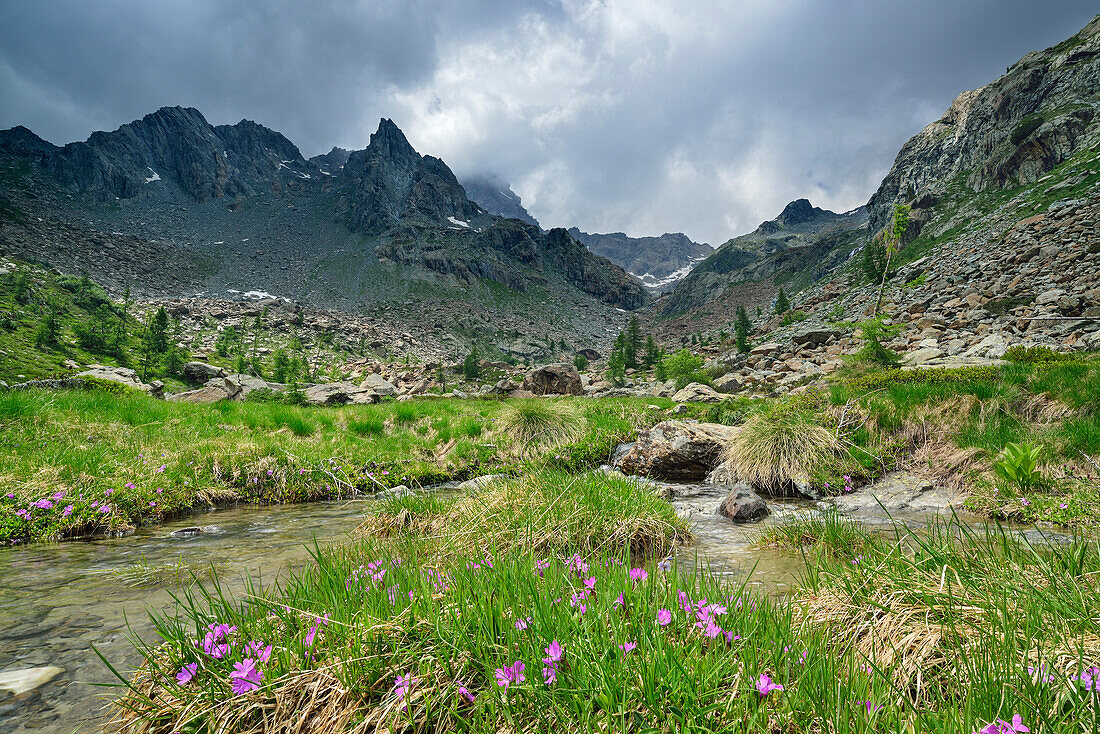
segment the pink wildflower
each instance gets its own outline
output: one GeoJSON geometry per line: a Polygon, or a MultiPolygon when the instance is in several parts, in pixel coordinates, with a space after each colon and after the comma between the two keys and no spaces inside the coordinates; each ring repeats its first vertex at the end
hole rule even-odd
{"type": "Polygon", "coordinates": [[[247,658],[234,665],[234,671],[229,674],[232,681],[231,689],[235,695],[242,695],[258,688],[263,676],[262,672],[256,666],[256,661],[251,658],[247,658]]]}
{"type": "Polygon", "coordinates": [[[648,577],[648,573],[645,569],[641,568],[632,568],[629,573],[631,580],[637,583],[638,582],[645,581],[648,577]]]}
{"type": "Polygon", "coordinates": [[[628,654],[632,651],[637,647],[637,641],[630,641],[619,645],[624,654],[628,654]]]}
{"type": "Polygon", "coordinates": [[[780,684],[775,683],[767,674],[761,673],[756,683],[756,690],[761,698],[767,697],[772,691],[783,691],[784,687],[780,684]]]}
{"type": "Polygon", "coordinates": [[[661,626],[667,626],[671,622],[672,618],[672,613],[667,609],[660,609],[657,614],[656,619],[657,623],[661,626]]]}
{"type": "Polygon", "coordinates": [[[177,682],[181,685],[186,685],[193,679],[197,672],[198,663],[190,663],[182,666],[176,676],[177,682]]]}

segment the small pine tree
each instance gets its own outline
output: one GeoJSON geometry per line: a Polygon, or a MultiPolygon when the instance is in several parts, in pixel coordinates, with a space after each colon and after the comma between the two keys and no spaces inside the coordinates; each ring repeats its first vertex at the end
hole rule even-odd
{"type": "Polygon", "coordinates": [[[652,368],[661,360],[661,353],[652,335],[648,334],[646,341],[643,362],[646,368],[652,368]]]}
{"type": "Polygon", "coordinates": [[[613,384],[617,386],[623,385],[625,381],[625,363],[622,350],[614,350],[609,357],[606,375],[607,379],[613,384]]]}
{"type": "Polygon", "coordinates": [[[290,360],[284,350],[278,348],[272,356],[272,379],[278,383],[285,383],[289,380],[291,367],[290,360]]]}
{"type": "Polygon", "coordinates": [[[54,347],[59,345],[60,327],[59,310],[55,305],[51,304],[48,308],[42,320],[39,324],[34,333],[34,342],[36,347],[54,347]]]}
{"type": "Polygon", "coordinates": [[[481,372],[480,361],[476,352],[476,348],[472,348],[468,355],[465,358],[463,362],[463,373],[464,377],[467,382],[473,382],[480,378],[481,372]]]}
{"type": "Polygon", "coordinates": [[[776,298],[775,309],[775,314],[782,314],[789,310],[790,306],[788,298],[783,288],[781,287],[776,298]]]}
{"type": "Polygon", "coordinates": [[[573,363],[577,370],[583,370],[587,369],[588,365],[588,359],[582,354],[579,353],[574,356],[573,363]]]}
{"type": "Polygon", "coordinates": [[[748,336],[751,330],[751,324],[746,311],[743,305],[738,305],[736,309],[735,327],[736,341],[736,345],[738,353],[747,353],[750,348],[748,336]]]}

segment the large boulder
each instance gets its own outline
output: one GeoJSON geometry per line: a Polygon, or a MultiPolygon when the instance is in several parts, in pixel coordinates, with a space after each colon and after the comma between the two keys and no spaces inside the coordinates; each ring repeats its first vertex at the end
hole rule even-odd
{"type": "Polygon", "coordinates": [[[944,487],[938,487],[931,481],[903,472],[891,472],[877,479],[872,483],[852,493],[839,496],[833,500],[837,508],[846,513],[878,514],[905,511],[936,512],[945,513],[960,505],[961,499],[958,493],[944,487]]]}
{"type": "Polygon", "coordinates": [[[683,403],[687,402],[716,403],[722,402],[726,397],[708,386],[700,383],[691,383],[674,394],[671,399],[676,402],[683,403]]]}
{"type": "Polygon", "coordinates": [[[840,337],[841,333],[835,330],[822,328],[807,328],[792,334],[791,339],[794,344],[799,345],[806,345],[810,347],[817,347],[825,344],[831,339],[835,339],[840,337]]]}
{"type": "Polygon", "coordinates": [[[224,385],[220,386],[215,384],[202,387],[197,389],[174,394],[169,396],[167,399],[172,402],[185,402],[195,404],[209,404],[229,399],[230,396],[224,385]]]}
{"type": "Polygon", "coordinates": [[[92,364],[86,370],[75,375],[76,380],[99,380],[117,383],[128,388],[139,390],[158,398],[163,398],[163,384],[158,381],[149,384],[143,383],[133,369],[92,364]]]}
{"type": "Polygon", "coordinates": [[[664,421],[650,429],[642,432],[632,446],[615,463],[615,467],[625,473],[678,481],[697,481],[703,479],[719,464],[722,451],[739,429],[735,427],[706,423],[691,423],[680,421],[664,421]]]}
{"type": "Polygon", "coordinates": [[[190,361],[185,364],[182,371],[183,378],[188,384],[199,385],[207,383],[211,379],[227,377],[227,373],[224,369],[210,364],[198,361],[190,361]]]}
{"type": "Polygon", "coordinates": [[[581,395],[583,391],[580,374],[574,366],[565,364],[553,364],[536,368],[528,372],[523,381],[523,389],[538,395],[560,394],[565,395],[581,395]]]}
{"type": "Polygon", "coordinates": [[[360,386],[369,389],[381,396],[391,397],[396,395],[398,391],[394,385],[378,374],[373,373],[366,376],[360,386]]]}
{"type": "Polygon", "coordinates": [[[348,382],[338,382],[310,386],[303,391],[303,396],[307,404],[316,406],[329,405],[342,405],[350,403],[363,404],[375,403],[379,401],[379,394],[369,388],[357,386],[348,382]]]}
{"type": "Polygon", "coordinates": [[[768,515],[769,511],[764,500],[751,489],[747,484],[739,483],[732,487],[730,492],[716,510],[717,514],[739,523],[752,521],[760,519],[768,515]]]}

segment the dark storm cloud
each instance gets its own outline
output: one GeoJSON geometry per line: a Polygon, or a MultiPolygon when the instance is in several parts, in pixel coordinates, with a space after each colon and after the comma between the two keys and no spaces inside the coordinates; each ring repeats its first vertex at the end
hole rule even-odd
{"type": "Polygon", "coordinates": [[[713,243],[752,228],[799,195],[836,210],[865,202],[904,141],[942,113],[957,93],[992,81],[1023,54],[1056,43],[1084,25],[1095,11],[1093,1],[933,0],[922,3],[852,1],[572,0],[537,2],[154,2],[132,0],[100,3],[0,2],[0,127],[23,123],[57,143],[85,137],[92,129],[110,129],[168,103],[196,106],[218,124],[247,117],[284,132],[309,155],[340,145],[362,147],[381,116],[393,117],[420,150],[442,156],[458,173],[491,171],[510,181],[544,225],[577,225],[590,231],[624,230],[635,235],[677,230],[713,243]]]}

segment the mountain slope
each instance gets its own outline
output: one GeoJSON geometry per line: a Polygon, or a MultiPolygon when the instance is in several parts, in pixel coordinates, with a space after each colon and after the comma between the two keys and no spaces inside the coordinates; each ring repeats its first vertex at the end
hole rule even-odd
{"type": "Polygon", "coordinates": [[[383,310],[411,324],[472,335],[494,333],[572,336],[601,345],[623,317],[615,309],[635,309],[647,303],[646,291],[620,268],[588,251],[563,231],[542,232],[538,227],[488,214],[471,200],[443,160],[419,154],[391,120],[382,120],[366,149],[347,153],[338,149],[309,161],[282,135],[250,121],[212,127],[196,109],[165,108],[116,130],[58,148],[20,127],[0,134],[0,250],[65,269],[85,269],[110,288],[126,285],[148,295],[227,294],[259,290],[314,305],[356,311],[383,310]],[[451,312],[467,318],[461,328],[451,312]]]}
{"type": "MultiPolygon", "coordinates": [[[[1010,67],[1004,76],[981,88],[961,93],[942,117],[933,122],[903,146],[887,176],[868,203],[871,231],[878,232],[888,220],[895,204],[916,200],[929,206],[934,198],[942,198],[951,186],[974,193],[1013,188],[1038,182],[1043,175],[1081,150],[1095,147],[1100,141],[1100,128],[1096,125],[1100,107],[1100,15],[1072,37],[1042,52],[1030,52],[1010,67]]],[[[920,215],[910,236],[915,236],[926,219],[920,215]]]]}
{"type": "Polygon", "coordinates": [[[650,290],[658,293],[669,289],[688,274],[694,266],[704,259],[714,251],[709,245],[692,241],[683,233],[666,233],[659,236],[641,237],[630,237],[620,232],[605,234],[590,234],[571,227],[570,234],[593,252],[620,265],[650,290]]]}
{"type": "MultiPolygon", "coordinates": [[[[764,222],[753,232],[733,238],[722,245],[694,268],[690,274],[676,286],[661,305],[661,313],[666,316],[675,316],[723,299],[740,283],[801,277],[806,280],[816,280],[845,259],[858,244],[859,237],[866,234],[867,211],[861,207],[847,213],[839,214],[813,206],[806,198],[790,202],[775,219],[764,222]]],[[[747,307],[765,304],[755,298],[739,301],[747,307]]],[[[768,292],[774,293],[777,287],[773,285],[768,292]]]]}

